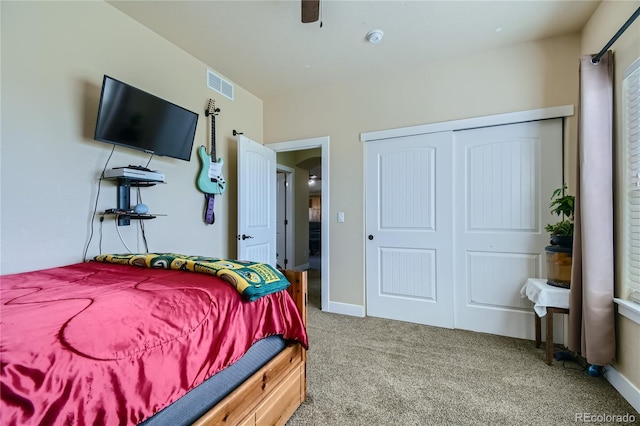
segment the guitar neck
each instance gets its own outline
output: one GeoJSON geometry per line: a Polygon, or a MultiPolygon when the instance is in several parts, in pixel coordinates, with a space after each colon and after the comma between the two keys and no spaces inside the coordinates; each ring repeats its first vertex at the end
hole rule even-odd
{"type": "Polygon", "coordinates": [[[213,162],[217,161],[216,148],[216,134],[215,115],[216,117],[215,110],[211,115],[211,158],[213,162]]]}

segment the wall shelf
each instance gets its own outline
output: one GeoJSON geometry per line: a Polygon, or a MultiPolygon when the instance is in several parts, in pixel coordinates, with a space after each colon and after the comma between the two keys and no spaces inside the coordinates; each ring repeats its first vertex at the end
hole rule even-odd
{"type": "Polygon", "coordinates": [[[136,213],[132,210],[107,209],[104,213],[104,215],[113,215],[117,216],[119,222],[118,225],[121,226],[125,226],[129,225],[131,220],[142,220],[155,219],[158,215],[150,214],[144,214],[136,213]],[[123,223],[127,221],[129,222],[123,223]]]}
{"type": "Polygon", "coordinates": [[[138,220],[156,219],[156,215],[135,213],[131,207],[130,200],[131,187],[149,187],[154,186],[159,183],[165,183],[164,181],[127,177],[120,177],[110,178],[104,178],[105,180],[117,180],[117,209],[108,209],[103,214],[116,215],[118,223],[118,226],[129,226],[131,219],[138,220]]]}

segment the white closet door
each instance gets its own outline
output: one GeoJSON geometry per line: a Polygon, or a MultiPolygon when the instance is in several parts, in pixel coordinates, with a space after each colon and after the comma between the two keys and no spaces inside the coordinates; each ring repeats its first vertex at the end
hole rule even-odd
{"type": "Polygon", "coordinates": [[[244,136],[238,136],[238,241],[237,245],[238,259],[266,263],[276,266],[276,155],[274,151],[244,136]]]}
{"type": "Polygon", "coordinates": [[[555,119],[454,132],[454,174],[455,252],[454,257],[456,290],[455,327],[470,330],[522,338],[533,338],[533,327],[529,301],[520,297],[520,290],[528,277],[544,277],[546,272],[545,246],[549,245],[549,236],[544,229],[545,225],[553,220],[548,207],[552,191],[562,185],[562,119],[555,119]]]}
{"type": "Polygon", "coordinates": [[[366,146],[366,301],[367,315],[451,328],[453,324],[452,238],[452,183],[451,176],[452,138],[451,131],[399,138],[388,141],[368,142],[366,146]]]}

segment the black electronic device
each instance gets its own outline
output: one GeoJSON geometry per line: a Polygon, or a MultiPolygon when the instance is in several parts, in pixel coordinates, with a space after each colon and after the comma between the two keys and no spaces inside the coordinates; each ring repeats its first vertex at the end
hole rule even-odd
{"type": "Polygon", "coordinates": [[[94,139],[100,141],[127,147],[156,155],[172,157],[186,161],[190,161],[198,118],[198,114],[130,85],[105,75],[103,81],[94,139]]]}

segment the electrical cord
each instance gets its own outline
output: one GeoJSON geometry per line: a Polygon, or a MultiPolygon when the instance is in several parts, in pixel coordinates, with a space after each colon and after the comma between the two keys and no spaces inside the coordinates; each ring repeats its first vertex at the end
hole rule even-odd
{"type": "MultiPolygon", "coordinates": [[[[115,150],[115,145],[113,145],[112,149],[106,161],[99,178],[97,192],[94,204],[94,209],[91,218],[91,223],[89,237],[83,253],[83,260],[85,263],[87,259],[87,255],[94,233],[94,219],[96,215],[101,188],[102,181],[104,180],[104,175],[109,162],[115,150]]],[[[116,230],[121,241],[129,253],[133,253],[132,252],[125,242],[119,230],[118,221],[120,215],[116,215],[116,220],[114,221],[116,225],[116,230]]],[[[102,254],[102,249],[103,229],[102,224],[104,220],[104,215],[101,215],[100,220],[99,252],[99,254],[102,254]]],[[[139,223],[146,251],[148,254],[148,245],[142,221],[141,219],[139,223]]],[[[155,154],[151,154],[145,167],[148,168],[148,167],[154,155],[155,154]]],[[[138,187],[138,203],[141,203],[140,187],[138,187]]]]}
{"type": "Polygon", "coordinates": [[[86,259],[89,247],[93,237],[94,229],[94,219],[96,215],[97,211],[97,207],[99,199],[101,187],[101,184],[104,178],[104,174],[111,158],[115,150],[115,145],[113,145],[112,150],[107,159],[104,166],[99,179],[97,192],[94,205],[94,210],[91,217],[91,222],[90,233],[83,255],[83,262],[86,262],[86,259]]]}
{"type": "MultiPolygon", "coordinates": [[[[145,248],[145,253],[149,253],[148,243],[146,237],[144,226],[144,220],[139,220],[138,223],[142,236],[145,248]]],[[[141,193],[140,187],[137,187],[137,202],[138,204],[143,203],[141,193]]]]}
{"type": "Polygon", "coordinates": [[[148,243],[146,238],[144,226],[144,222],[143,220],[139,220],[138,222],[142,235],[143,241],[145,248],[145,252],[148,253],[149,253],[148,243]]]}
{"type": "Polygon", "coordinates": [[[100,229],[99,238],[99,253],[101,256],[102,252],[102,247],[103,233],[103,229],[104,215],[101,215],[100,218],[100,226],[99,231],[100,229]]]}
{"type": "Polygon", "coordinates": [[[118,220],[121,215],[119,214],[116,215],[116,219],[114,222],[117,233],[122,243],[127,250],[129,254],[133,253],[129,247],[128,247],[123,238],[119,230],[118,221],[118,220]]]}

